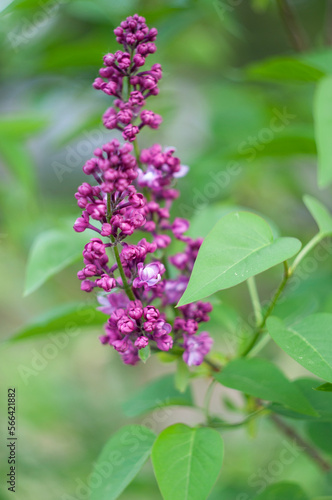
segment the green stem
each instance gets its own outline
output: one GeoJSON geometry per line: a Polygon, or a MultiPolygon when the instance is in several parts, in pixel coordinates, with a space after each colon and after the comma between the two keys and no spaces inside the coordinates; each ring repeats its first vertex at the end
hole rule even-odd
{"type": "MultiPolygon", "coordinates": [[[[117,245],[116,238],[112,235],[109,236],[113,244],[112,246],[120,274],[125,292],[129,299],[133,301],[136,299],[133,292],[127,281],[121,261],[117,245]]],[[[111,206],[111,198],[110,193],[107,193],[107,210],[106,219],[109,224],[112,215],[111,206]]]]}
{"type": "Polygon", "coordinates": [[[271,412],[267,409],[265,408],[261,408],[247,416],[246,418],[241,421],[236,423],[220,422],[211,422],[209,423],[209,427],[220,428],[234,428],[241,427],[245,425],[258,416],[263,416],[271,412]]]}
{"type": "Polygon", "coordinates": [[[306,255],[326,236],[324,233],[319,232],[317,235],[315,235],[299,253],[295,259],[289,270],[289,275],[291,276],[294,272],[297,267],[306,255]]]}
{"type": "Polygon", "coordinates": [[[112,234],[111,236],[111,240],[113,244],[113,249],[115,257],[123,284],[124,290],[126,294],[131,301],[135,301],[136,300],[132,289],[128,283],[124,271],[121,261],[118,248],[117,245],[116,240],[112,234]]]}
{"type": "Polygon", "coordinates": [[[275,293],[269,305],[262,318],[262,320],[258,326],[251,341],[248,345],[240,355],[240,357],[245,357],[252,350],[261,334],[265,326],[266,321],[272,312],[276,304],[278,299],[285,287],[290,276],[288,268],[287,262],[284,262],[284,276],[282,281],[275,293]]]}
{"type": "Polygon", "coordinates": [[[262,321],[263,318],[262,313],[260,301],[257,289],[255,278],[252,276],[247,280],[247,284],[255,316],[256,321],[256,325],[259,325],[262,321]]]}
{"type": "Polygon", "coordinates": [[[209,424],[210,420],[209,409],[210,403],[212,396],[213,390],[216,382],[217,381],[213,379],[210,383],[208,387],[205,395],[204,406],[204,411],[207,425],[209,424]]]}

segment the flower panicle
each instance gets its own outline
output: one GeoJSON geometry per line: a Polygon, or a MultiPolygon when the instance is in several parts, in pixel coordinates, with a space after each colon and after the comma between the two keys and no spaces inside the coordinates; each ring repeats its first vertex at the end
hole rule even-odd
{"type": "Polygon", "coordinates": [[[178,308],[174,308],[186,288],[202,239],[195,240],[185,235],[190,223],[185,219],[177,217],[171,222],[170,210],[179,193],[174,187],[176,180],[186,175],[190,167],[182,165],[173,148],[164,149],[158,144],[134,153],[133,143],[145,125],[155,130],[161,125],[162,117],[145,108],[147,99],[159,93],[158,84],[163,74],[160,64],[154,64],[150,70],[142,71],[148,56],[156,51],[157,30],[147,26],[144,18],[136,14],[123,21],[114,31],[117,41],[124,48],[112,54],[106,54],[103,59],[104,65],[99,72],[99,76],[93,84],[94,88],[114,97],[113,104],[102,116],[105,128],[120,130],[125,144],[121,144],[116,138],[94,151],[94,157],[88,160],[83,167],[83,172],[92,178],[91,183],[85,182],[78,187],[75,197],[82,214],[74,224],[75,232],[82,232],[88,229],[99,233],[85,245],[83,252],[84,267],[77,275],[83,291],[92,292],[95,288],[101,292],[97,297],[100,304],[99,310],[109,316],[105,328],[105,334],[100,337],[101,344],[110,344],[119,353],[126,364],[136,364],[139,360],[139,350],[152,344],[155,349],[168,352],[175,344],[183,350],[183,359],[189,366],[201,364],[211,348],[213,341],[207,332],[198,333],[200,323],[208,321],[212,307],[210,303],[199,302],[178,308]],[[167,257],[166,253],[174,237],[185,245],[183,252],[167,257]],[[129,237],[138,231],[144,233],[138,243],[132,243],[129,237]],[[107,254],[109,249],[113,251],[115,259],[111,264],[107,254]],[[174,268],[170,278],[166,263],[174,268]]]}

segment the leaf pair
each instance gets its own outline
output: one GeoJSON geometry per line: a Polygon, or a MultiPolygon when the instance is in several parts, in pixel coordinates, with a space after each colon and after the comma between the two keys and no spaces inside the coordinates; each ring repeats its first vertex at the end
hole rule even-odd
{"type": "Polygon", "coordinates": [[[94,471],[91,476],[90,495],[90,500],[115,500],[133,479],[151,454],[156,478],[162,494],[165,500],[201,500],[206,499],[220,472],[223,456],[223,441],[216,430],[205,428],[191,428],[183,424],[176,424],[164,430],[156,439],[155,434],[146,427],[137,425],[128,426],[124,427],[113,436],[104,447],[95,465],[94,471]],[[97,476],[99,481],[91,480],[97,476]]]}

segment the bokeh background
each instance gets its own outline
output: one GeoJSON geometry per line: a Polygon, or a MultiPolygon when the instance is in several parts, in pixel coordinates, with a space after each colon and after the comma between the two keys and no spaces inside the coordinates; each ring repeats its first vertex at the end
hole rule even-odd
{"type": "MultiPolygon", "coordinates": [[[[52,308],[78,302],[94,303],[81,292],[75,274],[82,264],[78,261],[56,275],[31,295],[23,298],[25,271],[29,250],[37,235],[48,229],[70,226],[79,214],[73,194],[84,178],[81,168],[96,147],[111,139],[112,132],[101,129],[101,114],[110,104],[109,97],[91,88],[105,53],[117,50],[112,31],[123,18],[136,12],[145,16],[149,25],[159,28],[158,49],[149,62],[161,62],[164,72],[160,95],[149,102],[153,110],[165,117],[160,131],[145,131],[140,138],[142,148],[156,142],[174,146],[183,163],[191,166],[190,174],[178,184],[182,193],[174,208],[174,216],[189,217],[193,223],[191,235],[202,236],[229,207],[241,206],[265,215],[282,234],[296,236],[306,243],[317,228],[301,201],[304,193],[315,195],[332,208],[329,189],[318,191],[312,111],[314,83],[260,81],[247,73],[248,65],[273,56],[294,54],[273,0],[92,0],[0,0],[0,113],[0,216],[1,336],[4,340],[52,308]],[[290,114],[284,127],[270,135],[271,118],[286,110],[290,114]]],[[[45,335],[20,342],[2,344],[0,355],[0,382],[1,434],[6,433],[6,388],[17,387],[18,473],[16,498],[20,500],[61,500],[88,497],[76,495],[78,486],[84,484],[106,439],[125,422],[136,422],[124,416],[121,404],[142,385],[159,375],[174,371],[174,366],[151,359],[146,366],[123,367],[116,354],[98,342],[101,326],[75,327],[70,337],[45,335]]],[[[279,434],[268,421],[257,426],[225,432],[226,450],[224,469],[209,500],[250,500],[258,491],[249,478],[277,460],[284,445],[279,434]]],[[[210,329],[222,353],[232,352],[251,313],[245,286],[218,295],[210,329]],[[240,328],[237,313],[242,317],[240,328]]],[[[279,309],[285,317],[301,309],[332,311],[331,262],[327,259],[316,272],[304,272],[300,284],[279,309]]],[[[310,40],[309,57],[318,65],[331,65],[332,58],[326,43],[330,38],[329,0],[293,0],[310,40]]],[[[290,464],[270,470],[266,483],[288,479],[301,482],[309,495],[328,495],[330,481],[301,452],[290,464]]],[[[161,499],[149,463],[121,497],[125,500],[161,499]]],[[[177,421],[196,423],[203,417],[194,410],[170,410],[164,421],[155,423],[157,430],[177,421]]],[[[271,344],[265,350],[292,378],[304,374],[303,370],[271,344]]],[[[262,298],[268,298],[281,275],[279,267],[257,279],[262,298]]],[[[0,447],[1,469],[1,498],[9,498],[3,476],[7,473],[6,452],[2,442],[0,447]]],[[[213,409],[229,419],[240,419],[221,403],[222,394],[214,392],[213,409]]],[[[193,383],[197,402],[201,404],[207,381],[203,379],[193,383]]],[[[235,392],[229,392],[231,402],[240,403],[235,392]]],[[[68,231],[68,241],[78,236],[68,231]]]]}

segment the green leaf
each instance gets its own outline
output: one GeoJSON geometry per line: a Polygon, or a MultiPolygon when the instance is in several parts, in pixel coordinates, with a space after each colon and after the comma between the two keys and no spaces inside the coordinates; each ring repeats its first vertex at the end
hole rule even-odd
{"type": "Polygon", "coordinates": [[[151,352],[150,345],[147,345],[146,347],[139,350],[138,353],[139,358],[144,362],[142,363],[146,363],[146,362],[149,358],[151,354],[151,352]]]}
{"type": "Polygon", "coordinates": [[[29,135],[44,129],[47,124],[48,124],[49,120],[44,117],[38,116],[35,114],[21,114],[17,115],[13,114],[3,115],[0,119],[0,137],[9,137],[16,138],[19,136],[29,135]]]}
{"type": "Polygon", "coordinates": [[[123,410],[127,417],[135,417],[158,408],[175,405],[192,406],[193,402],[190,389],[188,388],[182,393],[175,388],[174,379],[174,375],[166,375],[145,386],[141,390],[137,390],[123,405],[123,410]]]}
{"type": "Polygon", "coordinates": [[[307,63],[291,57],[275,57],[277,58],[272,58],[256,63],[249,65],[246,69],[247,74],[250,79],[266,81],[291,82],[303,83],[312,82],[316,82],[323,78],[326,73],[313,64],[307,63]]]}
{"type": "Polygon", "coordinates": [[[255,358],[250,359],[236,359],[232,361],[220,372],[214,374],[214,378],[223,385],[261,399],[280,403],[296,411],[311,415],[317,415],[308,401],[292,382],[291,383],[275,365],[265,359],[255,358]]]}
{"type": "Polygon", "coordinates": [[[316,313],[302,319],[290,327],[286,327],[283,321],[275,317],[270,317],[267,321],[267,327],[270,334],[277,344],[290,356],[300,364],[313,373],[327,381],[332,383],[332,314],[326,313],[316,313]]]}
{"type": "Polygon", "coordinates": [[[177,362],[177,368],[175,376],[175,385],[176,389],[182,393],[186,390],[189,384],[191,374],[188,366],[180,357],[177,362]]]}
{"type": "Polygon", "coordinates": [[[322,422],[308,422],[306,425],[306,430],[308,435],[313,443],[325,452],[332,455],[332,423],[322,422]]]}
{"type": "MultiPolygon", "coordinates": [[[[316,390],[320,383],[317,379],[307,378],[302,378],[294,381],[295,386],[300,390],[310,403],[319,416],[319,421],[324,422],[332,422],[332,393],[324,393],[316,390]]],[[[318,421],[317,417],[306,416],[286,409],[275,404],[272,404],[269,408],[274,411],[290,418],[305,420],[311,420],[318,421]]]]}
{"type": "Polygon", "coordinates": [[[308,496],[304,492],[299,485],[289,482],[281,482],[272,485],[266,488],[260,495],[256,496],[254,500],[282,500],[309,500],[308,496]]]}
{"type": "Polygon", "coordinates": [[[73,229],[68,227],[61,229],[52,229],[38,235],[31,248],[28,258],[26,273],[24,296],[27,296],[36,290],[42,285],[52,276],[59,272],[80,258],[81,258],[83,247],[89,240],[89,235],[87,232],[81,233],[75,233],[73,229]]]}
{"type": "Polygon", "coordinates": [[[107,442],[98,458],[91,476],[90,488],[91,492],[90,500],[116,500],[137,474],[150,455],[153,444],[156,438],[155,434],[146,427],[138,425],[124,426],[107,442]],[[99,480],[98,482],[91,480],[97,476],[99,480]]]}
{"type": "Polygon", "coordinates": [[[217,431],[207,428],[191,428],[183,424],[176,424],[164,430],[157,439],[152,450],[152,461],[157,481],[164,500],[206,500],[219,474],[222,465],[223,453],[223,440],[217,431]]]}
{"type": "Polygon", "coordinates": [[[265,220],[251,212],[234,212],[221,218],[205,239],[199,251],[188,286],[177,306],[181,306],[204,298],[219,290],[230,288],[286,260],[296,254],[301,247],[300,241],[294,238],[280,238],[274,239],[271,229],[265,220]]]}
{"type": "Polygon", "coordinates": [[[319,227],[319,231],[323,234],[327,236],[332,234],[332,218],[329,212],[324,205],[317,200],[313,197],[306,194],[303,198],[304,203],[319,227]]]}
{"type": "Polygon", "coordinates": [[[332,392],[332,384],[330,383],[327,383],[323,384],[316,388],[315,390],[323,392],[332,392]]]}
{"type": "Polygon", "coordinates": [[[51,333],[64,332],[69,334],[69,336],[74,336],[78,329],[88,327],[101,325],[105,323],[107,318],[104,314],[97,310],[95,306],[87,305],[83,303],[73,303],[56,307],[36,318],[19,330],[6,340],[13,341],[23,340],[32,337],[44,335],[51,333]]]}
{"type": "Polygon", "coordinates": [[[314,114],[315,132],[318,154],[318,183],[321,188],[328,186],[332,180],[332,143],[331,139],[332,131],[332,117],[330,111],[330,105],[332,98],[332,75],[323,79],[319,84],[317,88],[314,103],[314,114]]]}

